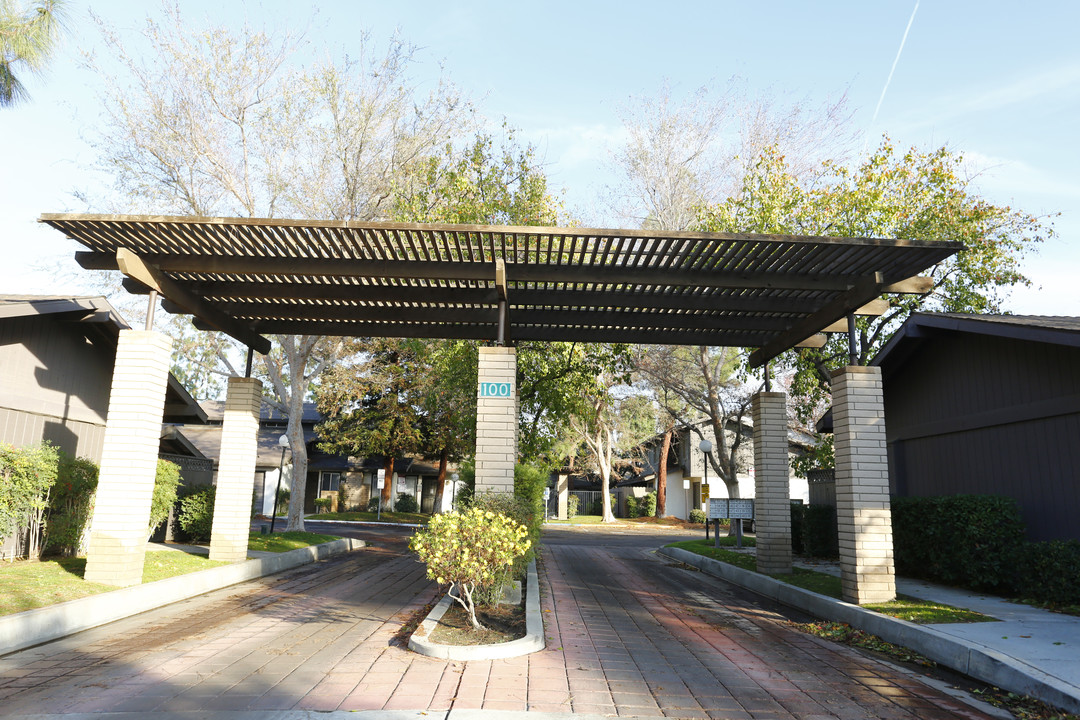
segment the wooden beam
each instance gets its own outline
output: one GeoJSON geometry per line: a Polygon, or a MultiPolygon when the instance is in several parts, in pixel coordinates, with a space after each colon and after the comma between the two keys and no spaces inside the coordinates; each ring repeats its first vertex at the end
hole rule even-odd
{"type": "Polygon", "coordinates": [[[119,248],[116,253],[117,268],[126,275],[155,290],[193,315],[202,319],[214,329],[224,332],[242,343],[264,355],[270,352],[271,346],[270,341],[253,331],[249,327],[222,313],[201,299],[192,295],[176,282],[152,265],[147,263],[133,252],[124,248],[119,248]]]}
{"type": "Polygon", "coordinates": [[[878,272],[859,281],[816,313],[797,323],[790,329],[753,352],[748,359],[748,365],[751,369],[761,366],[773,358],[846,315],[854,309],[864,305],[880,295],[885,284],[882,273],[878,272]]]}
{"type": "Polygon", "coordinates": [[[932,291],[934,285],[934,281],[932,277],[922,276],[913,276],[901,281],[895,282],[885,286],[882,291],[886,293],[911,294],[923,295],[928,294],[932,291]]]}
{"type": "MultiPolygon", "coordinates": [[[[374,277],[408,279],[478,280],[491,282],[493,274],[490,262],[469,262],[225,256],[146,255],[143,260],[167,273],[192,273],[214,275],[235,275],[333,277],[374,277]]],[[[533,265],[522,263],[507,263],[506,268],[506,283],[533,282],[583,283],[591,284],[727,288],[753,290],[777,290],[844,291],[850,284],[850,277],[805,273],[779,273],[764,271],[731,272],[704,270],[637,268],[614,265],[533,265]]],[[[118,269],[109,254],[76,252],[76,260],[86,269],[118,269]]]]}
{"type": "Polygon", "coordinates": [[[825,334],[817,333],[794,345],[795,348],[819,348],[824,346],[827,342],[828,338],[825,334]]]}
{"type": "MultiPolygon", "coordinates": [[[[221,311],[246,323],[275,320],[322,321],[424,323],[493,323],[497,321],[498,309],[490,307],[432,307],[369,305],[316,305],[293,303],[263,303],[229,302],[219,305],[221,311]]],[[[186,312],[170,302],[164,308],[170,312],[186,312]]]]}
{"type": "Polygon", "coordinates": [[[362,337],[496,340],[497,324],[437,323],[398,323],[330,321],[276,320],[262,320],[253,322],[254,329],[267,334],[314,335],[362,337]]]}

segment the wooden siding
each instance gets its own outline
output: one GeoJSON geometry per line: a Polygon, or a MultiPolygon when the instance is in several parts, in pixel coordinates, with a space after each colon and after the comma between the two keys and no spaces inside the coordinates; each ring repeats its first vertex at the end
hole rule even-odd
{"type": "Polygon", "coordinates": [[[31,316],[6,319],[0,322],[0,407],[73,421],[103,425],[106,420],[115,349],[101,347],[84,337],[79,324],[60,321],[49,316],[31,316]]]}
{"type": "Polygon", "coordinates": [[[29,446],[47,440],[69,454],[90,459],[96,463],[100,463],[104,433],[104,424],[85,423],[46,416],[0,407],[0,443],[4,443],[17,447],[29,446]]]}
{"type": "Polygon", "coordinates": [[[891,490],[898,495],[931,496],[965,493],[986,493],[1012,496],[1019,503],[1032,540],[1080,537],[1080,349],[963,333],[934,336],[885,379],[886,422],[890,462],[891,490]]]}

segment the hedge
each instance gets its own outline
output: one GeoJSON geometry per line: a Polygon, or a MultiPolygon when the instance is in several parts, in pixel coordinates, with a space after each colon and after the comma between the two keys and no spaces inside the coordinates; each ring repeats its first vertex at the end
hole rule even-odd
{"type": "Polygon", "coordinates": [[[898,574],[910,577],[919,577],[975,590],[1002,593],[1010,593],[1016,582],[1015,554],[1024,541],[1024,526],[1015,500],[1002,496],[980,495],[953,495],[938,497],[910,497],[894,498],[892,502],[892,516],[895,561],[898,574]]]}

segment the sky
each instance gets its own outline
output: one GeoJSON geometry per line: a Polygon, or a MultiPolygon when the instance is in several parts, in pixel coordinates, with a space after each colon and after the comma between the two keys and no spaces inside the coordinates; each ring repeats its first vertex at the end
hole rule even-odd
{"type": "MultiPolygon", "coordinates": [[[[946,147],[963,154],[980,194],[991,202],[1048,218],[1057,234],[1023,264],[1035,287],[1013,291],[1004,308],[1017,314],[1080,315],[1080,290],[1074,276],[1080,269],[1080,150],[1075,136],[1080,109],[1080,43],[1075,42],[1080,3],[883,0],[839,2],[669,2],[616,2],[548,0],[544,2],[302,1],[175,0],[192,25],[248,23],[305,30],[310,50],[339,56],[354,50],[364,31],[378,45],[396,33],[419,48],[412,74],[421,82],[434,82],[441,69],[496,127],[505,118],[522,140],[535,146],[551,185],[587,226],[625,226],[598,202],[605,188],[618,182],[609,158],[624,135],[619,109],[656,93],[666,81],[676,99],[704,85],[739,77],[750,93],[818,105],[846,94],[855,126],[870,149],[887,133],[897,147],[946,147]]],[[[88,287],[72,258],[76,245],[36,221],[41,212],[93,212],[76,193],[101,194],[110,180],[94,169],[96,155],[86,139],[100,119],[99,79],[80,65],[81,53],[102,48],[94,14],[124,38],[133,37],[148,15],[161,16],[160,5],[120,0],[70,3],[69,28],[46,76],[26,79],[32,101],[0,111],[0,248],[0,293],[40,294],[87,293],[88,287]]]]}

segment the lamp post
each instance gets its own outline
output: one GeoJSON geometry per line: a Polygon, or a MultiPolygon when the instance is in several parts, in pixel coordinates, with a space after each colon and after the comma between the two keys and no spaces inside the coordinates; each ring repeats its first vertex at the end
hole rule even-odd
{"type": "Polygon", "coordinates": [[[454,472],[451,476],[452,490],[452,500],[451,498],[452,511],[456,510],[456,497],[458,490],[458,482],[460,476],[458,472],[454,472]]]}
{"type": "MultiPolygon", "coordinates": [[[[703,454],[703,465],[704,467],[703,482],[704,487],[708,485],[708,467],[709,461],[708,456],[712,449],[712,442],[703,438],[699,444],[699,448],[703,454]]],[[[708,530],[709,526],[708,517],[706,517],[705,527],[706,529],[706,541],[708,538],[708,530]]]]}
{"type": "Polygon", "coordinates": [[[271,514],[272,518],[270,529],[270,533],[273,534],[276,520],[276,514],[278,499],[280,493],[283,470],[283,464],[286,450],[289,444],[289,442],[287,434],[283,434],[279,437],[278,444],[281,448],[281,454],[279,464],[279,472],[275,494],[273,499],[272,512],[271,514]]]}

